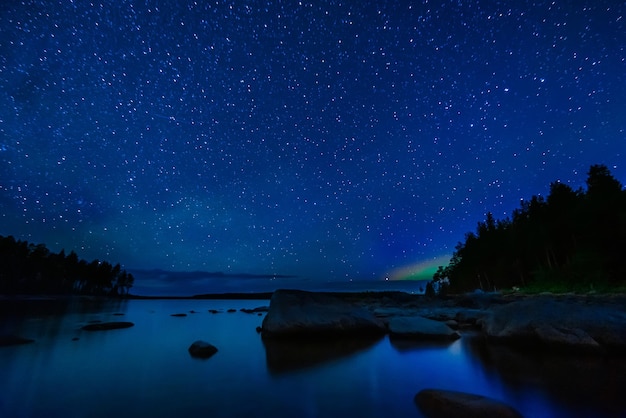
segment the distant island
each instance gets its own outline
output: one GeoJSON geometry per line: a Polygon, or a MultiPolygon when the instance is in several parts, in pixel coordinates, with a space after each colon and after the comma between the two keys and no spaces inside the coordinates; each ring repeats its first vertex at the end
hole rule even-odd
{"type": "Polygon", "coordinates": [[[148,274],[152,276],[160,277],[164,280],[204,279],[211,278],[230,278],[253,279],[266,279],[289,278],[296,278],[296,275],[274,274],[237,273],[227,273],[220,271],[209,272],[207,271],[172,271],[160,269],[150,269],[146,270],[142,269],[132,269],[137,275],[142,274],[148,274]]]}
{"type": "Polygon", "coordinates": [[[530,293],[543,291],[562,292],[626,292],[626,263],[623,256],[626,245],[626,191],[605,165],[591,165],[586,182],[587,190],[574,190],[567,185],[559,182],[551,182],[549,194],[546,199],[534,195],[529,201],[521,201],[521,207],[513,212],[511,219],[496,220],[491,213],[486,213],[486,221],[478,223],[477,230],[466,234],[464,242],[458,242],[448,266],[440,266],[427,287],[427,293],[456,293],[478,289],[489,291],[519,288],[530,293]]]}
{"type": "Polygon", "coordinates": [[[57,253],[52,252],[43,244],[33,244],[26,241],[17,240],[12,236],[5,237],[0,235],[0,294],[89,295],[115,297],[127,297],[134,282],[134,276],[121,268],[120,264],[113,265],[106,261],[94,260],[90,262],[79,258],[77,254],[73,251],[66,255],[64,249],[57,253]]]}

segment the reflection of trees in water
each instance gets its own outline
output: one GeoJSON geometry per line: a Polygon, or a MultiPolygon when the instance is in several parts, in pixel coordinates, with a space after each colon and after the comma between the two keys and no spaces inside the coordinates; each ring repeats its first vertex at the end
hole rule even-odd
{"type": "Polygon", "coordinates": [[[66,297],[42,298],[25,299],[21,298],[16,299],[8,298],[4,299],[0,305],[0,318],[9,316],[18,317],[30,317],[53,316],[73,313],[86,314],[108,312],[122,312],[126,310],[127,300],[90,297],[70,296],[66,297]]]}
{"type": "Polygon", "coordinates": [[[303,338],[293,340],[264,338],[263,342],[266,353],[266,360],[268,369],[271,374],[279,374],[291,372],[340,359],[365,350],[371,347],[383,337],[339,337],[337,338],[323,338],[319,339],[303,338]]]}
{"type": "Polygon", "coordinates": [[[555,400],[570,409],[582,411],[586,409],[599,412],[607,416],[626,416],[626,397],[623,396],[626,385],[626,357],[583,355],[565,355],[558,353],[550,353],[528,348],[522,350],[500,345],[488,344],[480,337],[463,339],[463,342],[468,353],[480,361],[487,373],[494,377],[502,380],[503,384],[515,391],[524,388],[536,388],[542,390],[555,400]]]}

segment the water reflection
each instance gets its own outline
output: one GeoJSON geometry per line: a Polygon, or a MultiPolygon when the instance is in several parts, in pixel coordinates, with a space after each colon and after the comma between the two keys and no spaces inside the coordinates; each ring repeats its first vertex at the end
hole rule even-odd
{"type": "Polygon", "coordinates": [[[390,336],[389,339],[392,347],[399,352],[420,351],[420,350],[437,348],[435,349],[444,349],[449,347],[454,344],[455,340],[444,340],[434,341],[418,340],[407,338],[399,338],[390,336]]]}
{"type": "Polygon", "coordinates": [[[480,361],[487,375],[494,379],[501,380],[504,385],[518,391],[529,387],[533,387],[565,406],[578,416],[605,416],[609,417],[626,416],[626,397],[623,396],[626,385],[626,358],[613,356],[607,357],[597,356],[565,355],[525,349],[523,352],[507,346],[488,344],[481,338],[476,336],[463,339],[464,345],[469,354],[480,361]]]}
{"type": "Polygon", "coordinates": [[[120,418],[139,416],[163,417],[201,415],[209,411],[212,417],[252,416],[293,417],[342,417],[346,416],[400,418],[421,416],[412,400],[420,389],[431,387],[472,392],[500,400],[514,407],[527,417],[540,418],[626,416],[625,401],[619,397],[625,386],[626,370],[624,360],[534,355],[516,352],[502,347],[486,346],[467,336],[448,345],[415,343],[386,338],[375,340],[342,339],[333,341],[297,342],[264,340],[254,331],[263,318],[241,312],[227,314],[227,309],[259,307],[259,301],[142,300],[121,301],[104,305],[87,300],[30,309],[18,315],[0,317],[0,327],[36,340],[33,344],[0,348],[0,417],[80,416],[97,418],[115,416],[120,418]],[[208,361],[199,362],[190,357],[187,348],[198,338],[214,344],[220,351],[208,361]],[[136,324],[131,328],[91,333],[79,330],[81,326],[94,321],[130,321],[136,324]],[[170,317],[172,313],[197,311],[183,318],[170,317]]]}
{"type": "Polygon", "coordinates": [[[263,339],[266,356],[267,367],[270,374],[282,374],[312,367],[350,356],[354,354],[368,349],[382,339],[382,337],[374,337],[345,338],[315,339],[298,339],[294,340],[276,339],[263,339]]]}
{"type": "Polygon", "coordinates": [[[79,338],[79,325],[110,320],[123,316],[127,308],[128,300],[107,300],[95,298],[77,297],[70,298],[21,300],[5,299],[0,305],[0,335],[12,335],[35,339],[35,341],[51,340],[70,331],[74,334],[72,338],[79,338]],[[69,317],[80,322],[77,324],[68,322],[69,317]]]}

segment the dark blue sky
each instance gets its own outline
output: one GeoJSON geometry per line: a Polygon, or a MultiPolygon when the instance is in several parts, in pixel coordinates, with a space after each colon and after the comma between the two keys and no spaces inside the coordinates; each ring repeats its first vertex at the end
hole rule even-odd
{"type": "Polygon", "coordinates": [[[559,180],[577,188],[583,185],[590,164],[605,164],[620,181],[626,182],[626,10],[624,1],[465,1],[381,2],[359,1],[300,2],[142,1],[4,1],[0,6],[0,234],[47,244],[52,250],[75,250],[81,257],[105,259],[128,268],[293,274],[321,280],[400,278],[446,262],[456,243],[490,211],[498,218],[510,215],[522,199],[547,192],[550,181],[559,180]]]}

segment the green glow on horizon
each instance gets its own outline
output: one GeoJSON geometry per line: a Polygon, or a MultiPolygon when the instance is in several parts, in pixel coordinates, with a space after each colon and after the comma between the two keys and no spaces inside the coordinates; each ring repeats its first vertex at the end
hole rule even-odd
{"type": "Polygon", "coordinates": [[[390,272],[387,276],[390,280],[431,280],[434,274],[437,270],[439,266],[445,266],[449,264],[450,256],[446,255],[447,256],[441,256],[431,260],[418,262],[410,265],[397,268],[390,272]]]}

